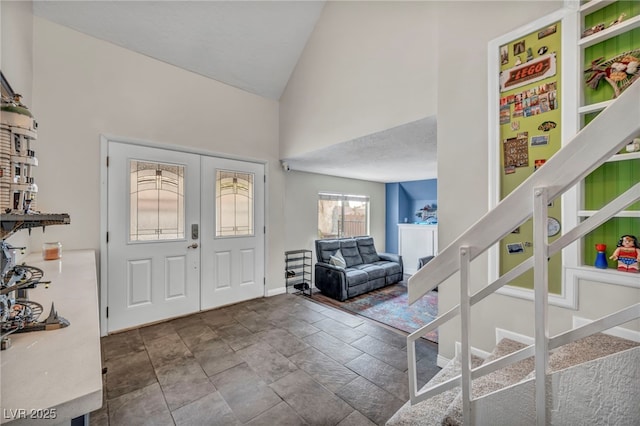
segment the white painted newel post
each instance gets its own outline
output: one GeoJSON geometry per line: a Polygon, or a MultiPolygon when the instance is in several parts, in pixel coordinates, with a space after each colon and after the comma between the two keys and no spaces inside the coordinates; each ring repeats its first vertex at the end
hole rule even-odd
{"type": "Polygon", "coordinates": [[[546,381],[548,366],[548,343],[549,339],[548,320],[548,252],[547,212],[548,200],[547,188],[542,187],[533,189],[533,202],[534,284],[535,308],[535,392],[536,422],[537,426],[545,426],[547,413],[546,406],[546,381]]]}

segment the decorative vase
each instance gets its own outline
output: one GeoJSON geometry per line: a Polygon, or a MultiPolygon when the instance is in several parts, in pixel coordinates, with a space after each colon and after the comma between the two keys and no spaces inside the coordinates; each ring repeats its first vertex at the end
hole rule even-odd
{"type": "Polygon", "coordinates": [[[606,248],[606,244],[597,244],[595,245],[597,252],[596,258],[594,266],[597,268],[603,269],[607,269],[608,268],[608,264],[605,252],[606,248]]]}

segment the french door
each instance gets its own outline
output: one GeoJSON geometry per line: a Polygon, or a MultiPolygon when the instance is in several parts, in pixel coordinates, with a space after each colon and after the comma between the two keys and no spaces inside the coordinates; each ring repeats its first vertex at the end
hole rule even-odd
{"type": "Polygon", "coordinates": [[[261,296],[264,292],[264,165],[224,159],[177,151],[108,141],[109,166],[107,170],[107,225],[108,233],[107,256],[107,331],[112,332],[261,296]]]}
{"type": "Polygon", "coordinates": [[[264,165],[214,157],[202,157],[202,231],[201,235],[202,247],[201,255],[202,265],[201,304],[203,310],[262,296],[264,292],[264,224],[264,165]]]}

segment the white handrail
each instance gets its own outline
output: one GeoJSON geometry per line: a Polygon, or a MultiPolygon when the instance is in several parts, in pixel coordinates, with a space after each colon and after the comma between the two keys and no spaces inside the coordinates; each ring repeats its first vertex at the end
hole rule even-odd
{"type": "Polygon", "coordinates": [[[470,260],[474,259],[531,217],[533,213],[533,201],[531,197],[534,188],[546,188],[550,202],[568,190],[625,146],[634,137],[640,134],[640,79],[634,83],[573,138],[571,142],[557,152],[541,167],[505,198],[492,210],[487,213],[411,277],[408,282],[408,299],[411,304],[436,287],[459,270],[458,252],[461,246],[470,246],[470,260]],[[615,119],[619,117],[625,117],[624,121],[615,119]],[[615,127],[610,124],[613,119],[616,123],[615,127]]]}
{"type": "MultiPolygon", "coordinates": [[[[612,201],[596,214],[569,231],[549,245],[548,256],[553,255],[577,239],[590,232],[609,218],[615,215],[640,198],[640,183],[635,185],[612,201]],[[606,216],[600,216],[604,211],[606,216]]],[[[440,392],[432,392],[432,388],[421,391],[417,389],[417,378],[415,369],[411,368],[416,363],[415,341],[461,314],[461,308],[459,303],[445,313],[440,315],[435,319],[407,336],[407,349],[409,360],[409,380],[411,403],[416,404],[440,392]]],[[[518,265],[507,272],[492,283],[470,296],[470,306],[475,305],[534,266],[534,256],[526,259],[518,265]]],[[[533,345],[529,347],[472,370],[471,376],[472,380],[534,354],[533,345]],[[523,357],[517,354],[525,350],[528,355],[523,357]],[[499,367],[492,368],[495,364],[499,367]]],[[[440,393],[461,384],[454,380],[441,385],[440,393]]],[[[550,350],[557,346],[551,346],[550,350]]],[[[617,325],[625,322],[619,322],[617,325]]]]}
{"type": "Polygon", "coordinates": [[[640,83],[635,82],[614,102],[603,111],[568,144],[556,153],[550,160],[464,233],[408,280],[409,303],[413,303],[425,294],[438,286],[456,272],[460,270],[460,304],[408,336],[407,343],[409,366],[410,400],[414,404],[456,386],[462,387],[463,419],[465,424],[471,424],[472,380],[535,354],[536,386],[536,421],[539,426],[545,425],[547,417],[546,378],[549,368],[548,362],[549,350],[640,317],[640,303],[626,308],[587,325],[553,337],[548,336],[548,258],[597,227],[636,201],[640,199],[640,183],[636,184],[593,215],[549,244],[547,232],[547,207],[549,202],[561,195],[618,151],[632,138],[640,135],[640,83]],[[532,267],[534,271],[535,344],[475,369],[471,368],[469,333],[471,307],[532,267]],[[461,375],[434,386],[417,391],[415,341],[454,317],[461,314],[461,338],[462,342],[461,375]],[[470,262],[533,215],[534,255],[473,295],[469,294],[470,262]],[[609,123],[619,117],[626,117],[614,127],[609,123]]]}

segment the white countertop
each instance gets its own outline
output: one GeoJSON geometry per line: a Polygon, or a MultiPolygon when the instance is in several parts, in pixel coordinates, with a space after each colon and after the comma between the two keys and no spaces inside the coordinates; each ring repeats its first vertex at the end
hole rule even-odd
{"type": "Polygon", "coordinates": [[[0,423],[9,423],[13,425],[34,424],[41,425],[65,423],[70,419],[86,414],[102,407],[102,386],[99,318],[98,311],[98,294],[94,250],[63,251],[62,260],[43,261],[40,253],[32,253],[23,260],[25,264],[44,270],[42,281],[52,281],[47,289],[42,283],[34,289],[27,290],[29,299],[41,304],[44,310],[38,321],[46,320],[53,302],[58,315],[69,320],[70,326],[55,330],[11,334],[12,346],[8,349],[0,352],[0,423]],[[41,417],[55,413],[55,419],[30,419],[31,413],[41,417]]]}

